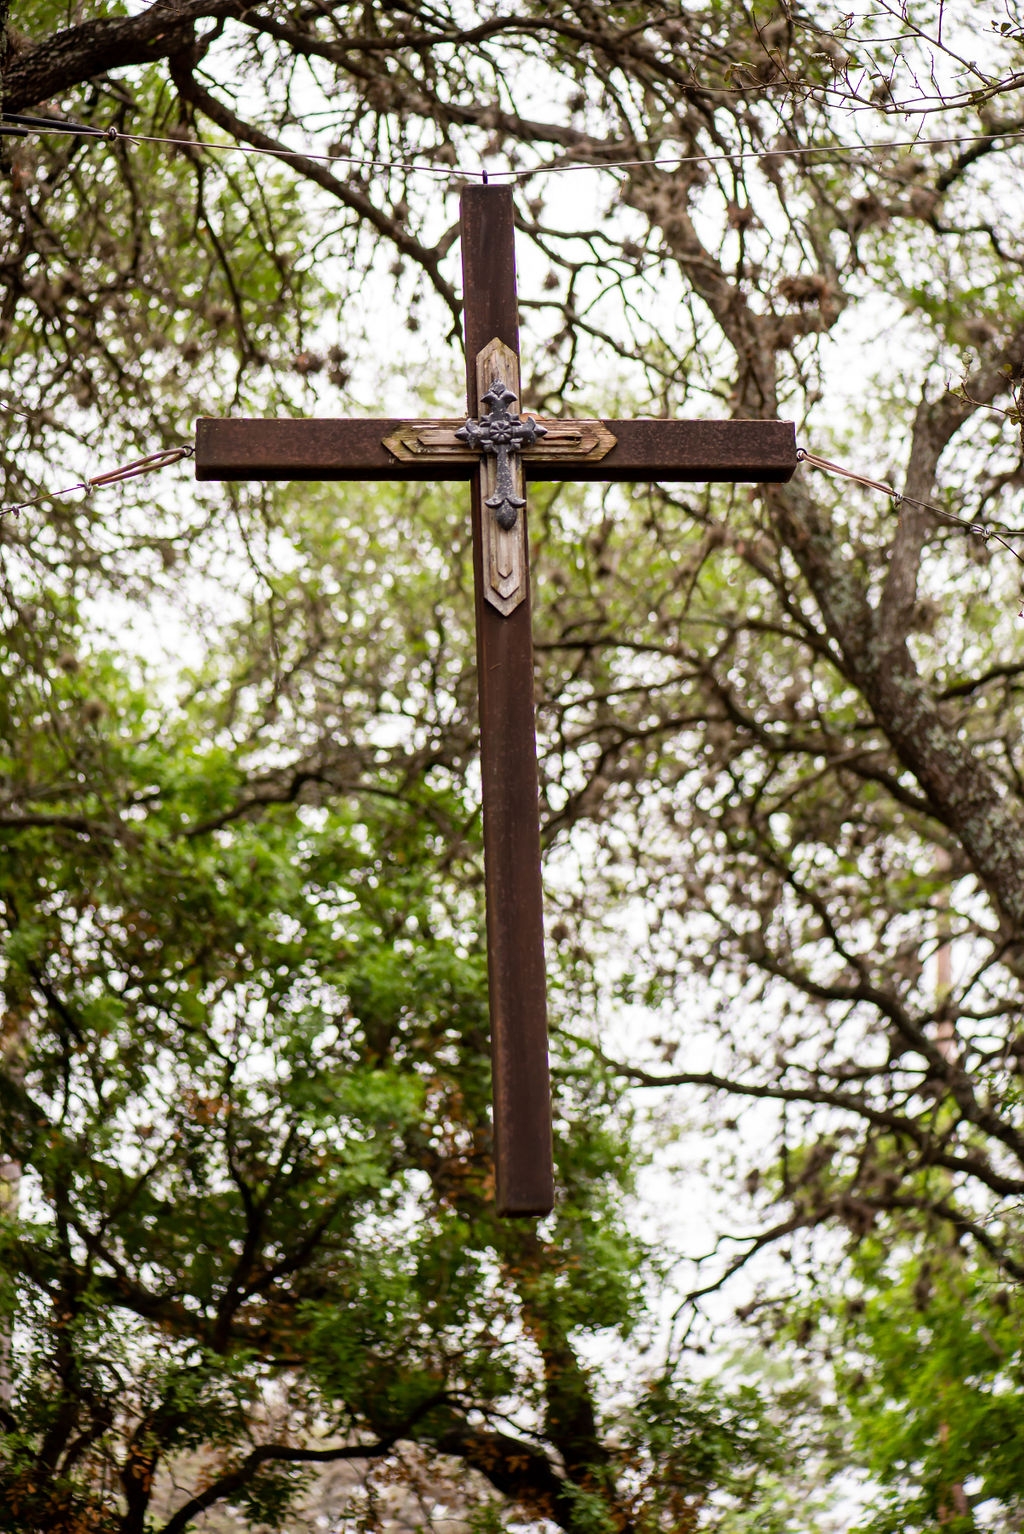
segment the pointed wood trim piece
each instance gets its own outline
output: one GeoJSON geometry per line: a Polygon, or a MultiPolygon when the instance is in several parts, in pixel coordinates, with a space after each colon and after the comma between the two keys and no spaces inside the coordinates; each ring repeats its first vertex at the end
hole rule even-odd
{"type": "MultiPolygon", "coordinates": [[[[616,445],[617,439],[600,419],[566,420],[536,416],[536,421],[545,428],[546,438],[521,452],[525,463],[599,462],[616,445]]],[[[458,441],[455,434],[464,424],[463,420],[407,420],[382,440],[384,448],[401,462],[466,463],[477,459],[478,452],[458,441]]]]}
{"type": "MultiPolygon", "coordinates": [[[[526,597],[527,573],[529,567],[525,510],[524,506],[511,530],[502,529],[486,502],[495,493],[497,482],[497,461],[494,455],[487,453],[480,456],[480,486],[482,503],[483,566],[485,581],[484,598],[505,617],[513,612],[526,597]]],[[[481,399],[498,378],[518,399],[520,384],[517,354],[495,337],[476,357],[477,397],[481,399]]],[[[521,457],[518,452],[510,457],[513,494],[525,500],[525,478],[521,457]]]]}

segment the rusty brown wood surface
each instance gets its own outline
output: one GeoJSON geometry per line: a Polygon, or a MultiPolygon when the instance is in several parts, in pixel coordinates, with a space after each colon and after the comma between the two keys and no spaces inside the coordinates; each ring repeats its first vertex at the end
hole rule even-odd
{"type": "MultiPolygon", "coordinates": [[[[493,514],[483,506],[479,472],[472,479],[472,501],[489,981],[492,1051],[497,1212],[504,1215],[541,1215],[553,1205],[552,1135],[549,1081],[531,610],[528,567],[526,573],[526,599],[505,617],[484,599],[481,517],[493,514]]],[[[479,415],[475,357],[495,337],[519,355],[512,196],[509,187],[470,186],[462,192],[461,219],[469,415],[479,415]]]]}
{"type": "MultiPolygon", "coordinates": [[[[197,422],[196,477],[201,480],[277,479],[282,480],[471,480],[479,460],[470,448],[460,461],[443,462],[428,458],[401,460],[385,449],[384,439],[408,426],[404,420],[377,418],[341,420],[220,420],[204,418],[197,422]]],[[[588,463],[576,457],[545,464],[542,444],[523,453],[528,481],[536,481],[785,482],[797,466],[794,425],[790,422],[764,421],[639,420],[606,420],[602,424],[617,440],[603,459],[588,463]]]]}
{"type": "Polygon", "coordinates": [[[469,481],[479,457],[468,450],[465,462],[432,464],[428,475],[420,462],[403,463],[384,448],[383,439],[404,426],[403,420],[376,418],[342,419],[244,419],[222,420],[202,417],[197,423],[195,465],[198,480],[331,480],[434,479],[440,481],[469,481]]]}
{"type": "Polygon", "coordinates": [[[797,466],[795,428],[792,422],[637,419],[603,421],[603,425],[616,437],[616,444],[600,461],[545,465],[534,457],[534,449],[524,455],[529,481],[732,482],[781,483],[790,479],[797,466]]]}

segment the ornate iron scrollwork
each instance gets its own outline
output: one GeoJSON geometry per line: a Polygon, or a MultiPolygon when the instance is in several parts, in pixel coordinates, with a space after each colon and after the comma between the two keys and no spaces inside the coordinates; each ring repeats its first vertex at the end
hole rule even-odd
{"type": "Polygon", "coordinates": [[[511,466],[510,454],[515,454],[547,434],[547,430],[531,417],[523,417],[508,408],[517,398],[499,376],[495,376],[488,390],[482,397],[482,403],[490,405],[490,413],[478,420],[471,418],[454,435],[469,446],[496,457],[496,493],[486,498],[485,504],[494,511],[497,524],[507,532],[514,527],[520,510],[525,504],[524,498],[516,495],[511,466]]]}

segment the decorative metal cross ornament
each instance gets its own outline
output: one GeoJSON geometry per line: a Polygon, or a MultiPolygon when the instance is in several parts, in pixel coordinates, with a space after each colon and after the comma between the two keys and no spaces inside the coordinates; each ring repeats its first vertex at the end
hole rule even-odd
{"type": "Polygon", "coordinates": [[[490,405],[490,414],[478,421],[470,417],[455,435],[458,440],[497,457],[497,482],[495,494],[485,499],[485,504],[495,512],[495,518],[500,528],[509,532],[515,525],[519,510],[526,505],[525,495],[516,495],[513,477],[513,462],[518,470],[518,462],[509,458],[548,434],[546,429],[530,417],[521,417],[508,409],[518,396],[507,387],[500,376],[495,376],[488,391],[482,396],[482,403],[490,405]]]}
{"type": "Polygon", "coordinates": [[[546,1000],[526,488],[529,481],[787,481],[797,466],[794,426],[778,421],[573,420],[524,418],[508,408],[521,398],[512,193],[510,187],[482,185],[463,190],[461,216],[468,420],[200,420],[197,430],[197,479],[355,480],[418,479],[470,481],[473,531],[497,1207],[506,1216],[548,1213],[553,1203],[552,1134],[547,1052],[546,1000]]]}

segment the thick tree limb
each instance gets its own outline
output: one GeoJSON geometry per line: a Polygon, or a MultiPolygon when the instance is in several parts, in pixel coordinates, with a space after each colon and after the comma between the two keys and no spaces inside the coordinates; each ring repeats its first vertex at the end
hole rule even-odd
{"type": "MultiPolygon", "coordinates": [[[[932,497],[939,458],[954,435],[980,407],[1008,389],[1007,368],[1016,366],[1024,350],[1024,329],[1019,329],[1009,342],[968,377],[961,394],[947,390],[933,401],[922,399],[916,413],[907,468],[905,493],[916,500],[926,501],[932,497]]],[[[878,636],[882,644],[894,646],[902,642],[909,632],[917,598],[917,583],[922,553],[937,518],[925,509],[904,503],[901,507],[896,535],[891,548],[887,578],[879,605],[878,636]]]]}
{"type": "Polygon", "coordinates": [[[527,1508],[535,1516],[550,1519],[567,1532],[574,1529],[575,1503],[566,1484],[543,1451],[512,1435],[471,1426],[464,1418],[453,1415],[446,1426],[432,1437],[433,1445],[439,1452],[457,1457],[479,1472],[503,1495],[527,1508]]]}
{"type": "Polygon", "coordinates": [[[277,1444],[261,1445],[251,1451],[235,1469],[221,1476],[179,1508],[163,1526],[159,1534],[182,1534],[199,1515],[217,1503],[230,1498],[252,1482],[263,1468],[271,1463],[324,1464],[382,1458],[392,1451],[401,1438],[406,1437],[419,1419],[439,1405],[443,1396],[427,1402],[398,1429],[372,1444],[343,1446],[333,1449],[318,1450],[277,1444]]]}
{"type": "Polygon", "coordinates": [[[833,637],[844,654],[848,672],[871,706],[875,717],[902,764],[914,774],[936,816],[958,838],[1003,919],[1005,940],[1016,945],[1024,941],[1024,815],[977,752],[942,718],[904,643],[889,643],[878,633],[876,613],[868,605],[866,592],[802,489],[765,487],[765,495],[782,537],[799,563],[833,637]]]}
{"type": "Polygon", "coordinates": [[[95,18],[67,28],[16,55],[3,75],[3,108],[8,111],[20,111],[37,106],[107,72],[168,57],[190,43],[196,20],[238,17],[253,7],[247,0],[160,0],[132,18],[95,18]]]}

